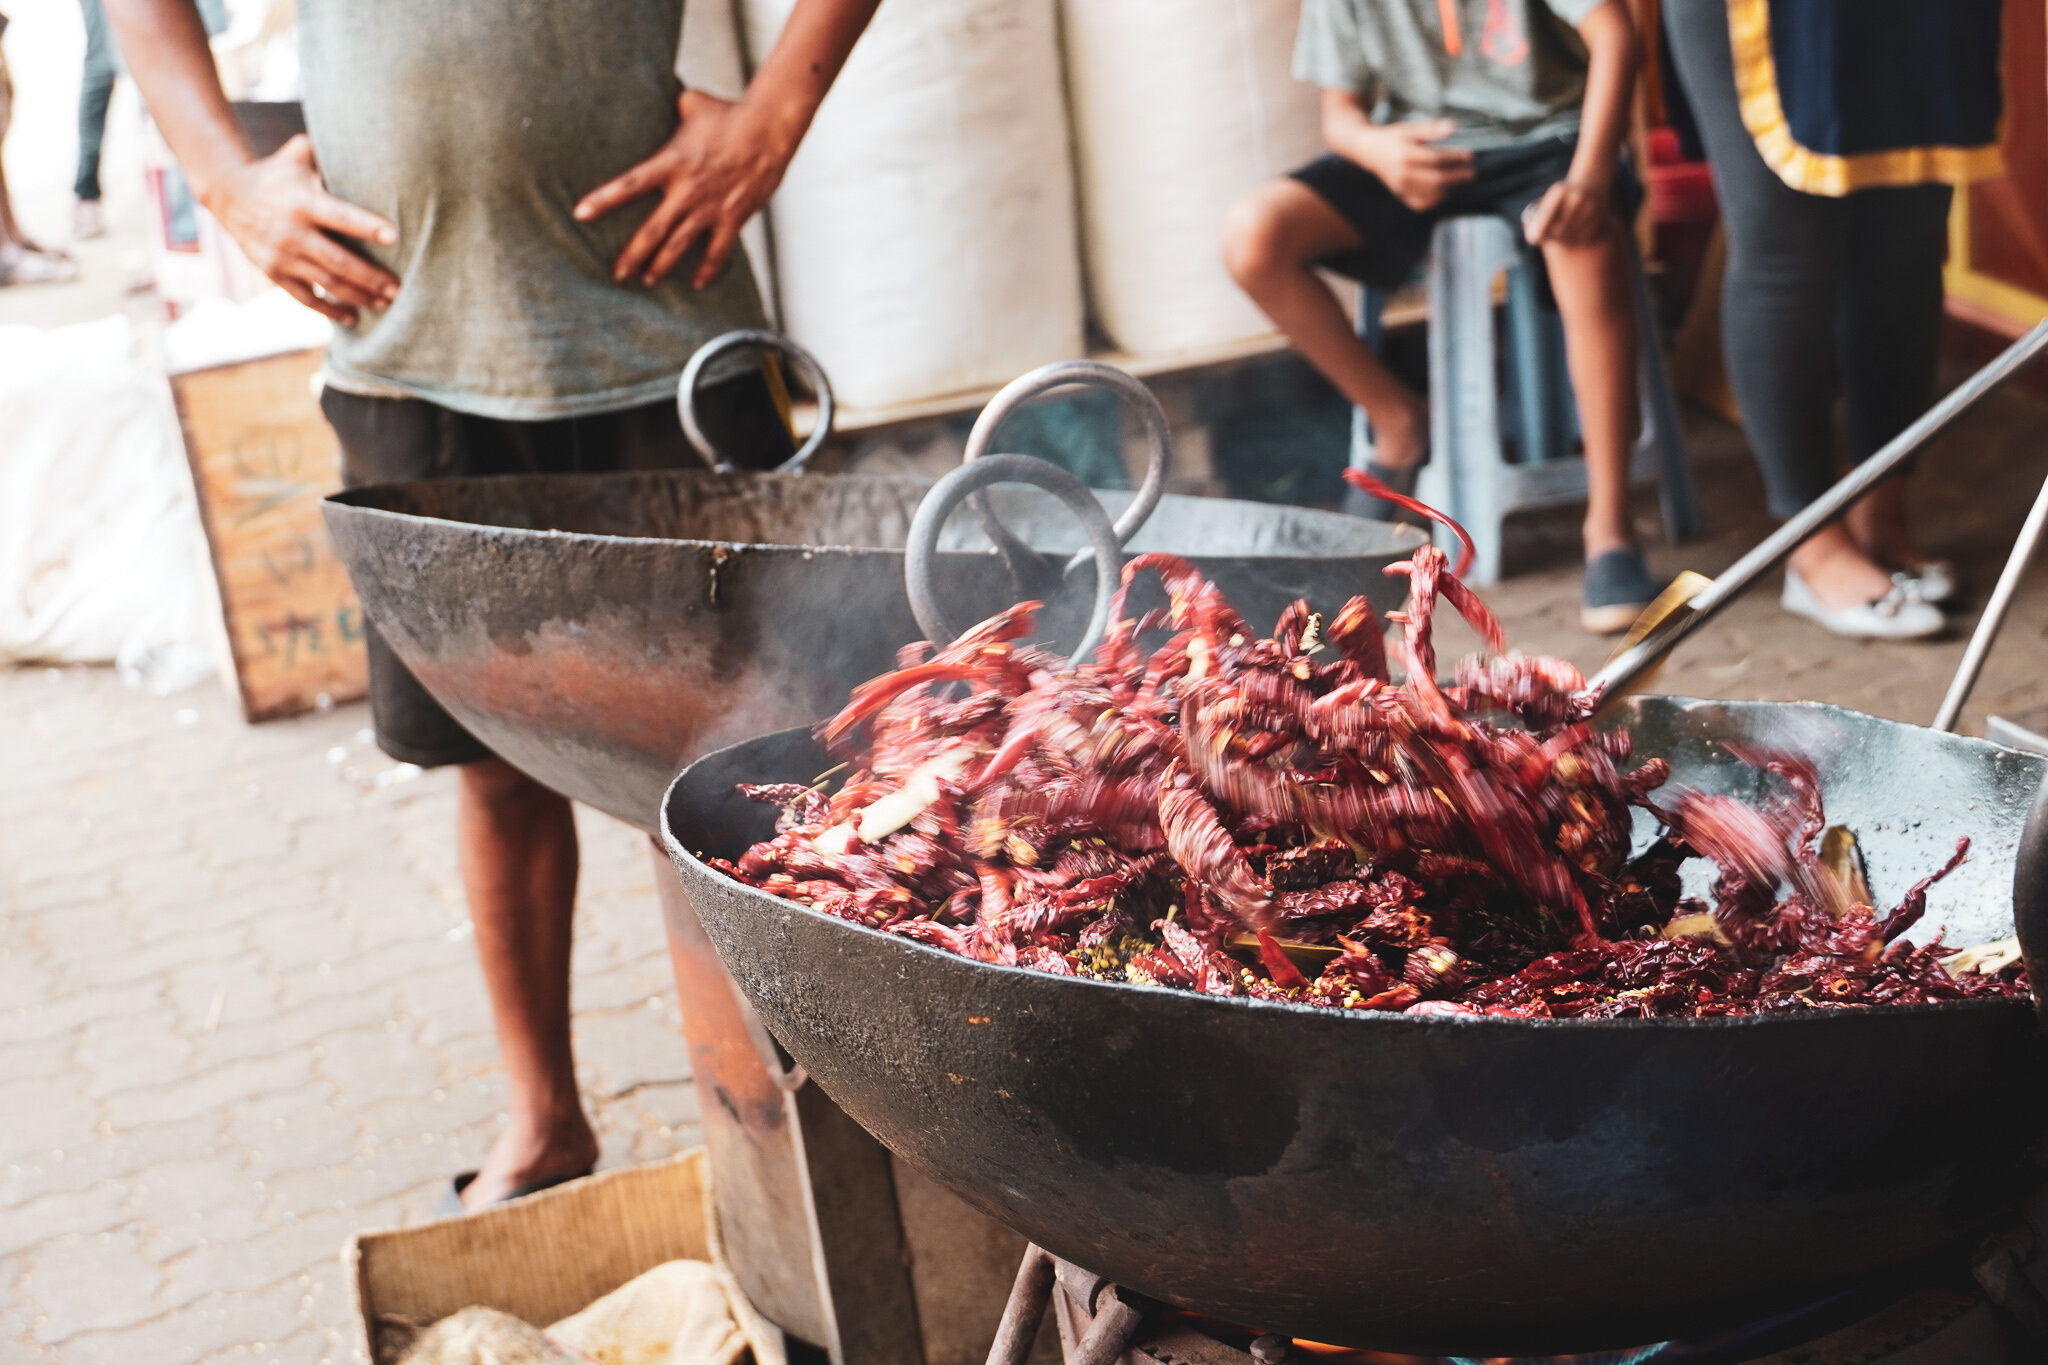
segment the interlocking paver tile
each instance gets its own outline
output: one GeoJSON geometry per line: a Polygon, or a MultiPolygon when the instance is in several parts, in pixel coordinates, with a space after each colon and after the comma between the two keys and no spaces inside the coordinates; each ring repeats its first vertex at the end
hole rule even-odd
{"type": "Polygon", "coordinates": [[[342,1106],[332,1081],[319,1080],[298,1089],[252,1097],[236,1105],[227,1122],[225,1139],[245,1157],[241,1173],[253,1180],[266,1180],[286,1171],[346,1163],[355,1155],[361,1133],[357,1106],[342,1106]]]}
{"type": "Polygon", "coordinates": [[[240,927],[187,934],[166,933],[152,942],[136,943],[103,940],[72,955],[60,977],[67,984],[87,987],[113,985],[133,981],[161,982],[173,969],[188,964],[223,960],[240,952],[247,940],[247,932],[240,927]]]}
{"type": "MultiPolygon", "coordinates": [[[[499,1125],[504,1095],[454,859],[450,773],[379,787],[371,779],[393,766],[360,740],[361,707],[250,729],[210,688],[163,700],[132,694],[101,670],[0,672],[0,770],[34,756],[35,782],[0,788],[0,903],[0,1198],[0,1361],[345,1361],[354,1358],[353,1297],[335,1258],[349,1232],[425,1218],[454,1171],[475,1165],[499,1125]]],[[[582,811],[585,880],[578,918],[595,1006],[633,1010],[656,996],[660,1018],[587,1031],[583,1057],[607,1162],[663,1156],[696,1141],[694,1094],[689,1092],[644,836],[582,811]]]]}
{"type": "Polygon", "coordinates": [[[221,1353],[236,1347],[286,1337],[300,1327],[308,1294],[305,1286],[293,1279],[253,1293],[214,1292],[197,1302],[159,1314],[124,1331],[85,1331],[62,1341],[62,1365],[183,1365],[217,1359],[221,1353]]]}
{"type": "Polygon", "coordinates": [[[0,1160],[16,1162],[37,1153],[83,1147],[95,1138],[101,1116],[99,1109],[69,1084],[75,1078],[67,1078],[55,1085],[38,1079],[0,1083],[0,1160]]]}
{"type": "Polygon", "coordinates": [[[155,1315],[154,1296],[162,1281],[162,1267],[140,1250],[141,1229],[129,1224],[116,1231],[93,1233],[69,1232],[47,1240],[25,1253],[29,1268],[16,1290],[41,1310],[33,1333],[43,1343],[59,1343],[88,1328],[127,1326],[155,1315]]]}
{"type": "Polygon", "coordinates": [[[308,1052],[290,1052],[271,1056],[234,1061],[159,1086],[127,1090],[109,1097],[104,1103],[104,1114],[117,1126],[220,1112],[241,1096],[301,1084],[311,1078],[314,1059],[308,1052]]]}
{"type": "Polygon", "coordinates": [[[9,1255],[65,1233],[97,1234],[126,1224],[130,1188],[117,1180],[103,1180],[84,1190],[68,1190],[47,1194],[5,1209],[0,1216],[0,1256],[9,1255]]]}
{"type": "Polygon", "coordinates": [[[197,1246],[248,1239],[262,1231],[265,1225],[260,1215],[267,1199],[264,1190],[247,1174],[244,1153],[231,1147],[200,1159],[157,1164],[131,1178],[129,1210],[145,1229],[144,1251],[161,1261],[197,1246]]]}
{"type": "Polygon", "coordinates": [[[216,1038],[236,1032],[244,1024],[260,1024],[268,1030],[278,1026],[280,985],[255,949],[246,949],[232,956],[186,965],[169,972],[163,999],[176,1011],[178,1032],[194,1041],[199,1050],[195,1057],[199,1065],[227,1058],[207,1050],[216,1038]]]}
{"type": "Polygon", "coordinates": [[[263,1289],[284,1281],[295,1281],[300,1269],[333,1254],[357,1227],[353,1217],[346,1211],[328,1211],[284,1221],[236,1240],[216,1240],[184,1250],[167,1258],[164,1284],[158,1298],[165,1306],[181,1306],[218,1291],[241,1293],[263,1289]]]}
{"type": "Polygon", "coordinates": [[[194,1054],[193,1044],[172,1030],[178,1013],[170,1007],[162,1006],[146,1011],[94,1021],[81,1030],[73,1055],[89,1074],[86,1094],[97,1097],[140,1086],[160,1084],[164,1076],[178,1074],[194,1054]]]}
{"type": "Polygon", "coordinates": [[[110,1123],[102,1126],[96,1139],[82,1146],[44,1151],[0,1167],[0,1211],[48,1193],[83,1190],[103,1180],[123,1179],[166,1162],[195,1159],[217,1150],[225,1120],[220,1113],[208,1113],[172,1123],[157,1123],[110,1131],[110,1123]]]}

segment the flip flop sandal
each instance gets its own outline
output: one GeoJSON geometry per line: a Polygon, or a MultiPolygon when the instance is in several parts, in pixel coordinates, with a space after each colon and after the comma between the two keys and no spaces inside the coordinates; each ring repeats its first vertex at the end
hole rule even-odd
{"type": "MultiPolygon", "coordinates": [[[[463,1205],[461,1195],[480,1173],[476,1169],[456,1174],[436,1205],[433,1216],[437,1219],[452,1218],[483,1211],[479,1209],[469,1209],[463,1205]]],[[[541,1179],[516,1186],[508,1193],[485,1207],[495,1207],[569,1182],[591,1174],[591,1169],[574,1174],[541,1179]]]]}
{"type": "Polygon", "coordinates": [[[77,262],[59,253],[26,250],[15,244],[0,248],[0,287],[44,283],[62,283],[75,279],[79,273],[77,262]]]}

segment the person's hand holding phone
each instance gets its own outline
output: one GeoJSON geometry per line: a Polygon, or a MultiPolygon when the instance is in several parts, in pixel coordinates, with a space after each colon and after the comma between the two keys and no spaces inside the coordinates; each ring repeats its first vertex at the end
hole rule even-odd
{"type": "Polygon", "coordinates": [[[1457,130],[1455,121],[1447,119],[1370,126],[1359,131],[1353,159],[1377,176],[1408,207],[1420,213],[1436,208],[1456,185],[1471,181],[1476,173],[1471,150],[1438,145],[1457,130]]]}

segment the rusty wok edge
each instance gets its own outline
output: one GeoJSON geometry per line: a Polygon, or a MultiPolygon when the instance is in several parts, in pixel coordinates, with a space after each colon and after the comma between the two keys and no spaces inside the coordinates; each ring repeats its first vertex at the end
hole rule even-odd
{"type": "MultiPolygon", "coordinates": [[[[903,590],[904,541],[927,481],[850,475],[725,475],[692,470],[570,475],[520,475],[379,485],[340,493],[323,506],[335,544],[363,601],[373,651],[389,647],[444,707],[495,753],[548,786],[652,832],[662,794],[678,766],[726,743],[832,713],[853,686],[894,666],[898,646],[924,637],[903,590]]],[[[1353,592],[1368,591],[1394,606],[1399,590],[1379,569],[1414,549],[1419,532],[1327,512],[1169,496],[1133,547],[1196,549],[1202,569],[1269,618],[1299,595],[1332,609],[1353,592]]],[[[941,555],[948,608],[975,621],[1015,603],[1020,594],[997,556],[956,547],[941,555]]],[[[1068,552],[1081,544],[1064,511],[1004,503],[1005,515],[1039,548],[1068,552]]],[[[1088,617],[1083,593],[1048,595],[1041,627],[1070,644],[1088,617]]],[[[952,528],[971,539],[972,519],[961,515],[952,528]]],[[[1130,494],[1102,494],[1106,507],[1123,506],[1130,494]]]]}

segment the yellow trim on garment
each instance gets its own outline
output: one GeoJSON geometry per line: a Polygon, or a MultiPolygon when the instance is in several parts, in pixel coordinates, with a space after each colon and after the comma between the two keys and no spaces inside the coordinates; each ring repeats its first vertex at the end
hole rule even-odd
{"type": "Polygon", "coordinates": [[[1997,143],[1974,147],[1912,147],[1842,156],[1814,152],[1795,142],[1782,109],[1770,39],[1770,0],[1728,0],[1730,37],[1740,114],[1765,163],[1793,190],[1837,198],[1859,188],[1941,182],[1960,185],[2004,174],[2003,156],[1997,143]]]}

